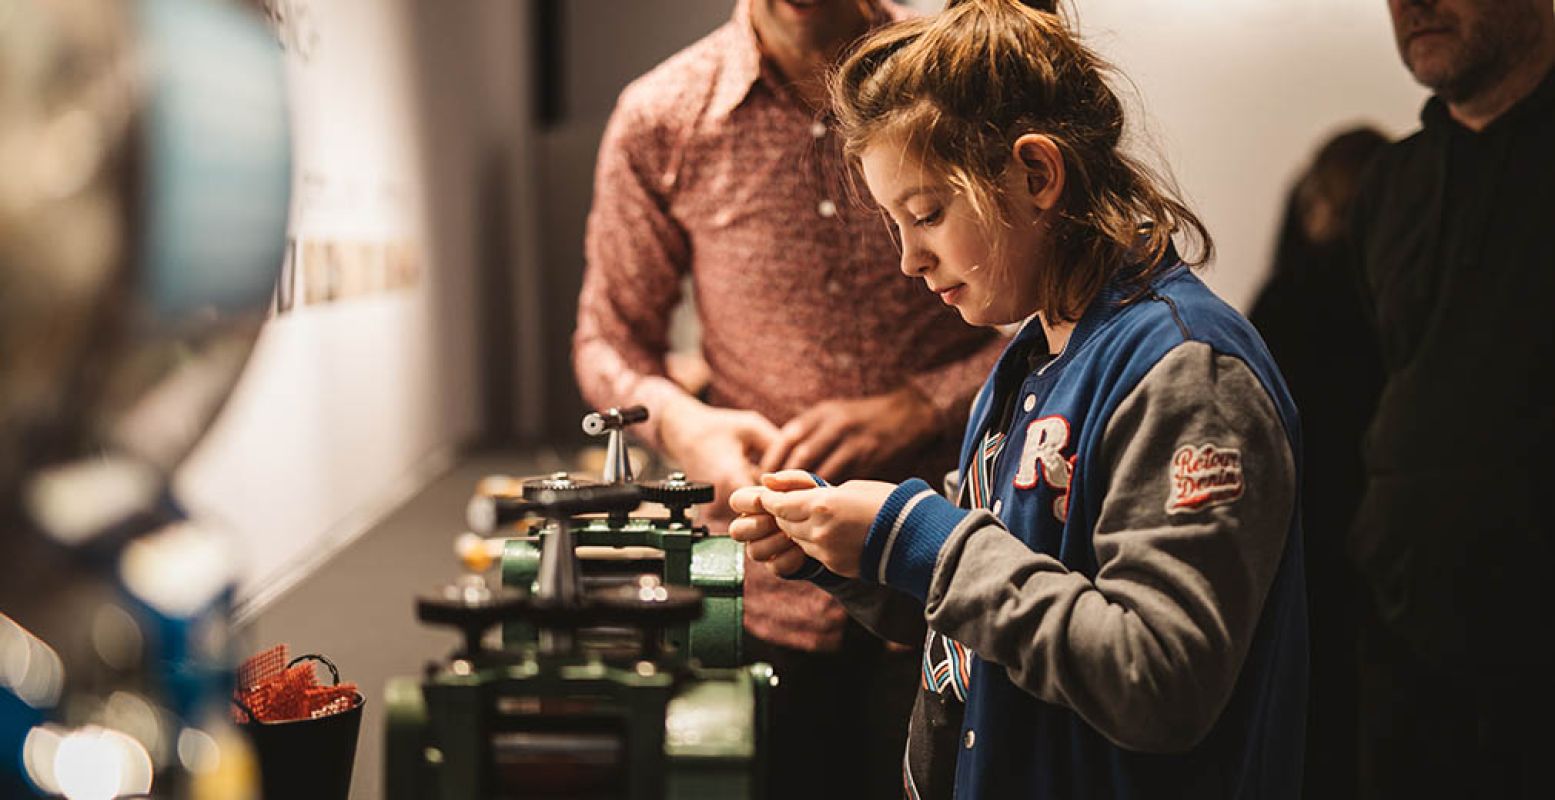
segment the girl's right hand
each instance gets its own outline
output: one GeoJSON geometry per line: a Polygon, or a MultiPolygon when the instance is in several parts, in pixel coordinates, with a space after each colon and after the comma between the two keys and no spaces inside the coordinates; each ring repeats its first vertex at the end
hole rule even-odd
{"type": "Polygon", "coordinates": [[[774,481],[774,476],[765,476],[765,486],[749,486],[736,490],[730,497],[730,507],[739,516],[729,523],[728,532],[732,539],[746,543],[746,550],[753,560],[762,564],[779,577],[786,577],[795,573],[806,563],[807,557],[803,550],[778,527],[776,519],[762,507],[761,500],[770,490],[787,491],[816,487],[814,480],[807,476],[801,480],[796,478],[792,481],[774,481]]]}
{"type": "Polygon", "coordinates": [[[875,481],[851,481],[835,487],[818,480],[810,473],[798,470],[762,475],[762,486],[739,489],[731,498],[731,508],[755,521],[740,525],[742,541],[761,542],[780,536],[787,542],[770,542],[760,547],[752,556],[765,555],[773,559],[781,558],[784,571],[774,570],[780,576],[791,574],[803,566],[803,558],[795,561],[787,546],[791,544],[837,575],[843,577],[858,577],[864,543],[871,526],[882,505],[897,486],[875,481]]]}

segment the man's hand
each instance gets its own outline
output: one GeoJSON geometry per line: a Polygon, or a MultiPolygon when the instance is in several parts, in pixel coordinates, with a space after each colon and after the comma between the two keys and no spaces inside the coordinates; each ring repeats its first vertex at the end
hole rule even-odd
{"type": "Polygon", "coordinates": [[[729,526],[731,536],[746,543],[753,559],[767,564],[774,573],[782,576],[798,570],[804,556],[794,554],[795,547],[843,577],[859,577],[862,548],[874,519],[896,485],[873,481],[850,481],[839,486],[817,488],[807,472],[786,471],[762,477],[762,486],[739,489],[731,498],[732,509],[744,515],[729,526]]]}
{"type": "Polygon", "coordinates": [[[811,470],[834,485],[855,476],[875,474],[883,467],[920,446],[937,432],[936,414],[926,399],[909,386],[890,393],[863,398],[822,402],[789,421],[759,460],[763,472],[782,470],[811,470]]]}
{"type": "Polygon", "coordinates": [[[734,489],[755,483],[759,474],[755,461],[777,438],[777,427],[757,412],[710,407],[687,395],[662,409],[658,430],[660,443],[668,456],[675,461],[691,480],[708,482],[714,485],[717,497],[707,513],[711,519],[730,520],[727,502],[734,489]]]}

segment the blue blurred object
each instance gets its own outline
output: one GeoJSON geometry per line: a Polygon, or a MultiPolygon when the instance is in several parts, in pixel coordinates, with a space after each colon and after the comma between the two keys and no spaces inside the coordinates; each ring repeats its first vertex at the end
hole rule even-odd
{"type": "Polygon", "coordinates": [[[143,0],[138,18],[145,61],[152,79],[144,109],[146,164],[150,167],[143,190],[144,218],[143,261],[148,269],[146,294],[159,318],[175,320],[197,314],[250,312],[268,301],[282,257],[290,187],[290,150],[284,94],[275,38],[245,18],[235,25],[235,9],[214,3],[183,0],[143,0]]]}

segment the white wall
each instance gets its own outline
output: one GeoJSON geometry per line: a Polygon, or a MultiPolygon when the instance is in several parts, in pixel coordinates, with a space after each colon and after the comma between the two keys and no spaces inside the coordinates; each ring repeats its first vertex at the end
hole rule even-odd
{"type": "Polygon", "coordinates": [[[448,464],[454,446],[476,426],[473,327],[469,314],[473,268],[467,258],[450,258],[427,233],[428,185],[421,159],[417,65],[410,41],[407,0],[268,0],[280,18],[279,37],[285,45],[294,139],[294,190],[290,235],[295,242],[291,278],[297,305],[270,319],[224,416],[178,476],[179,493],[195,513],[235,531],[243,557],[239,593],[240,616],[246,616],[365,529],[448,464]],[[320,244],[348,248],[334,275],[348,294],[328,301],[320,296],[320,244]],[[386,281],[387,264],[367,257],[388,247],[405,250],[412,270],[386,281]]]}
{"type": "Polygon", "coordinates": [[[1411,80],[1397,57],[1384,0],[1075,0],[1084,35],[1137,85],[1148,115],[1147,127],[1189,199],[1215,236],[1220,255],[1204,277],[1224,298],[1246,311],[1266,276],[1284,196],[1292,180],[1323,138],[1341,127],[1365,121],[1396,137],[1415,129],[1426,93],[1411,80]]]}

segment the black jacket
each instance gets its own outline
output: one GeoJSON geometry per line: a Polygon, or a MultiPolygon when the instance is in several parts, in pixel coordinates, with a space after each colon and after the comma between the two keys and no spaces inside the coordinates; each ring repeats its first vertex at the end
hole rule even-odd
{"type": "Polygon", "coordinates": [[[1548,665],[1547,648],[1528,639],[1550,621],[1550,583],[1555,477],[1555,77],[1553,72],[1537,90],[1477,134],[1455,123],[1439,98],[1427,103],[1421,132],[1387,149],[1374,162],[1357,204],[1356,253],[1375,324],[1385,381],[1364,445],[1368,484],[1353,529],[1352,552],[1368,584],[1382,623],[1419,658],[1449,670],[1548,665]]]}

